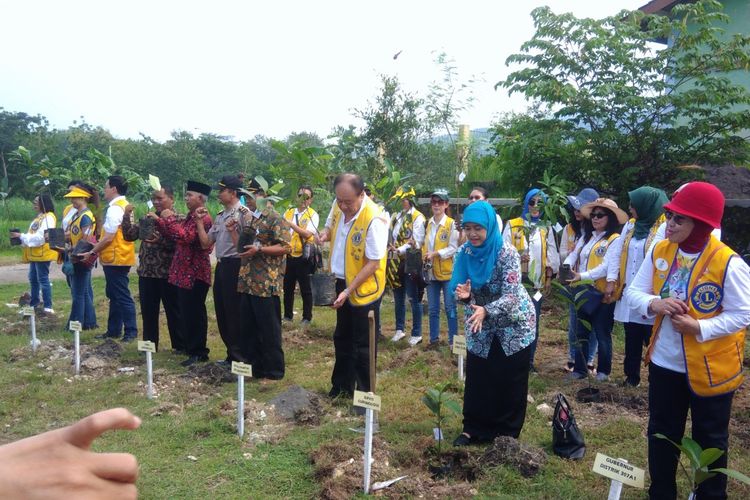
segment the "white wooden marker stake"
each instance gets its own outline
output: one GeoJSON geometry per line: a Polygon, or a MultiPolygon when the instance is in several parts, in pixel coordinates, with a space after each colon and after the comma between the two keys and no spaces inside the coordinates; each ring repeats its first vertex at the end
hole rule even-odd
{"type": "Polygon", "coordinates": [[[20,312],[25,317],[30,317],[30,328],[31,342],[32,352],[36,354],[36,350],[38,342],[36,335],[36,329],[34,307],[27,306],[22,308],[20,312]]]}
{"type": "Polygon", "coordinates": [[[466,337],[462,335],[455,335],[453,338],[453,353],[458,355],[458,377],[462,382],[465,378],[464,367],[464,360],[467,353],[466,344],[466,337]]]}
{"type": "Polygon", "coordinates": [[[354,391],[354,406],[365,408],[365,432],[364,455],[364,474],[363,489],[365,494],[369,493],[371,471],[372,459],[372,445],[374,421],[374,411],[381,411],[381,398],[371,392],[354,391]]]}
{"type": "Polygon", "coordinates": [[[628,464],[627,460],[619,458],[612,458],[600,453],[597,453],[592,470],[596,473],[611,479],[611,483],[608,496],[608,500],[619,500],[622,490],[623,484],[643,489],[644,487],[645,470],[641,469],[628,464]]]}
{"type": "Polygon", "coordinates": [[[252,376],[252,367],[248,364],[232,361],[232,373],[238,375],[238,401],[237,408],[238,412],[237,417],[237,423],[238,435],[241,439],[244,434],[244,380],[245,376],[252,376]]]}
{"type": "Polygon", "coordinates": [[[82,327],[80,322],[76,321],[71,321],[69,325],[69,329],[74,333],[74,357],[75,373],[77,376],[80,372],[80,334],[82,327]]]}
{"type": "Polygon", "coordinates": [[[152,353],[156,353],[156,347],[154,342],[150,341],[138,341],[138,350],[146,353],[147,373],[147,396],[149,399],[153,399],[153,374],[152,353]]]}

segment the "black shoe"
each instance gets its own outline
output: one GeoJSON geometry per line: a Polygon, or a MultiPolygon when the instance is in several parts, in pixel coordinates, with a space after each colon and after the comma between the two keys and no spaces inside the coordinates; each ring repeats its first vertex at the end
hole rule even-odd
{"type": "Polygon", "coordinates": [[[470,445],[472,442],[472,438],[465,433],[461,433],[453,442],[453,446],[457,447],[470,445]]]}
{"type": "Polygon", "coordinates": [[[127,336],[129,337],[123,337],[121,340],[121,342],[126,343],[130,343],[136,340],[136,337],[131,337],[127,336]]]}
{"type": "Polygon", "coordinates": [[[100,340],[112,339],[116,339],[120,338],[120,335],[111,335],[107,333],[97,335],[93,338],[100,340]]]}
{"type": "Polygon", "coordinates": [[[181,364],[181,366],[188,367],[200,362],[207,362],[209,357],[205,356],[191,356],[179,364],[181,364]]]}

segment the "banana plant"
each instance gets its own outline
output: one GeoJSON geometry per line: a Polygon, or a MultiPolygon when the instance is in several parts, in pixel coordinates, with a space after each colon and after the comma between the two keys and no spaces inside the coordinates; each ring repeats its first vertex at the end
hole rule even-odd
{"type": "Polygon", "coordinates": [[[666,440],[679,449],[683,456],[687,457],[689,469],[685,465],[681,459],[679,465],[687,478],[691,488],[691,492],[688,498],[690,500],[695,499],[695,493],[698,487],[702,482],[715,476],[720,473],[750,486],[750,478],[744,474],[732,469],[726,468],[717,468],[709,469],[709,466],[725,454],[724,450],[713,448],[702,449],[700,445],[690,437],[683,437],[680,444],[673,441],[666,436],[660,433],[655,433],[654,436],[660,439],[666,440]]]}

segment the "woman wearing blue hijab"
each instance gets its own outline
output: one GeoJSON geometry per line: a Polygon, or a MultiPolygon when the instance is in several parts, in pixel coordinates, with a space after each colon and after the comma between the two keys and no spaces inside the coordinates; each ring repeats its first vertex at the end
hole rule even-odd
{"type": "Polygon", "coordinates": [[[509,220],[503,233],[503,237],[514,245],[521,256],[521,267],[524,280],[531,284],[536,291],[533,298],[537,319],[537,324],[534,343],[532,345],[530,370],[534,372],[534,356],[539,335],[539,326],[543,296],[548,296],[551,290],[552,276],[559,271],[560,259],[554,232],[541,221],[542,210],[543,204],[547,202],[547,197],[540,189],[532,189],[525,195],[521,217],[509,220]]]}
{"type": "Polygon", "coordinates": [[[467,358],[463,416],[463,432],[454,441],[455,446],[489,442],[499,435],[519,437],[525,417],[531,347],[535,334],[536,316],[532,302],[521,282],[519,254],[511,244],[504,242],[491,205],[484,201],[478,201],[468,206],[463,215],[463,227],[467,240],[457,252],[450,288],[465,305],[465,332],[467,343],[467,358]]]}

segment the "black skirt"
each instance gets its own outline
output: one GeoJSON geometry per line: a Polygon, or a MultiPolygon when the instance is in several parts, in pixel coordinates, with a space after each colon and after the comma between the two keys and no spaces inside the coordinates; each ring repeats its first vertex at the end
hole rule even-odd
{"type": "Polygon", "coordinates": [[[524,422],[526,411],[531,348],[527,347],[511,356],[506,356],[498,340],[495,336],[492,342],[487,360],[471,353],[467,353],[466,375],[463,416],[463,431],[479,442],[492,441],[495,437],[503,435],[518,438],[524,422]]]}

